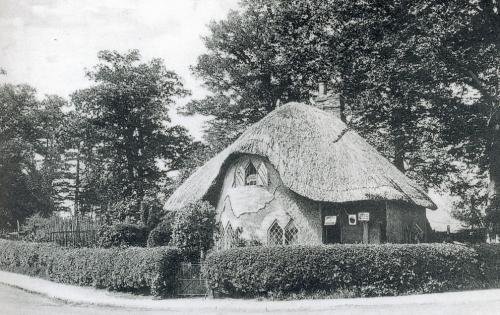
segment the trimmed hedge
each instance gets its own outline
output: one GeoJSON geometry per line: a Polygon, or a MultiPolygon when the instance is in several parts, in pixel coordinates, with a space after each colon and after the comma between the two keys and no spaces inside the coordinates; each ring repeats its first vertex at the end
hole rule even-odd
{"type": "Polygon", "coordinates": [[[292,246],[264,247],[252,247],[236,248],[225,251],[213,253],[207,257],[204,270],[209,286],[216,295],[239,297],[274,296],[281,297],[298,293],[312,294],[320,292],[352,291],[357,296],[376,296],[434,292],[484,287],[486,281],[482,262],[478,260],[479,256],[475,250],[464,246],[447,244],[423,244],[405,245],[385,244],[379,245],[292,246]]]}
{"type": "Polygon", "coordinates": [[[175,273],[178,268],[180,260],[179,251],[175,248],[166,247],[146,248],[138,248],[134,247],[105,249],[101,248],[83,248],[77,249],[65,248],[52,244],[0,240],[0,269],[48,279],[54,281],[63,283],[109,289],[110,290],[143,293],[161,296],[171,295],[174,289],[175,273]]]}
{"type": "Polygon", "coordinates": [[[477,244],[472,247],[477,251],[480,260],[483,264],[483,268],[486,279],[494,286],[500,286],[500,244],[477,244]]]}

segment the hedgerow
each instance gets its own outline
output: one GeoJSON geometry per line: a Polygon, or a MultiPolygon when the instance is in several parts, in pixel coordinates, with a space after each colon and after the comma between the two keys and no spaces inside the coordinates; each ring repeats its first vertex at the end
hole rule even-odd
{"type": "Polygon", "coordinates": [[[0,240],[0,269],[43,278],[63,283],[101,288],[118,291],[145,293],[161,296],[172,295],[174,288],[175,275],[180,259],[179,250],[169,247],[143,248],[134,247],[105,249],[101,248],[65,248],[52,244],[0,240]]]}
{"type": "Polygon", "coordinates": [[[483,271],[485,275],[485,277],[492,286],[500,286],[500,244],[477,244],[472,247],[477,251],[479,260],[482,262],[483,271]]]}
{"type": "Polygon", "coordinates": [[[260,247],[235,248],[225,251],[213,253],[207,257],[204,270],[210,289],[217,295],[240,297],[275,296],[281,297],[296,293],[335,292],[341,290],[355,291],[357,296],[376,296],[434,292],[483,287],[486,281],[482,261],[478,260],[479,256],[474,249],[459,245],[441,244],[390,245],[381,245],[296,246],[260,247]]]}

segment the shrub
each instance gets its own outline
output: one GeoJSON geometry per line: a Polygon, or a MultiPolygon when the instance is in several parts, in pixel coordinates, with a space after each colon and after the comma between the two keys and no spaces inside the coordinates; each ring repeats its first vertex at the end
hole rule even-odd
{"type": "Polygon", "coordinates": [[[21,230],[24,240],[37,242],[42,241],[46,241],[49,235],[48,227],[51,225],[53,218],[45,218],[38,214],[34,214],[26,219],[25,223],[22,225],[21,230]]]}
{"type": "Polygon", "coordinates": [[[121,246],[138,246],[142,247],[146,246],[147,235],[148,235],[146,227],[140,225],[124,223],[119,223],[111,226],[105,226],[101,228],[98,233],[98,246],[106,248],[121,246]]]}
{"type": "Polygon", "coordinates": [[[149,247],[164,246],[168,245],[171,240],[172,236],[172,230],[175,217],[174,213],[170,212],[165,216],[155,228],[150,231],[147,241],[147,246],[149,247]]]}
{"type": "Polygon", "coordinates": [[[478,253],[480,261],[482,262],[486,279],[490,284],[496,285],[500,285],[500,244],[478,244],[473,246],[478,253]]]}
{"type": "Polygon", "coordinates": [[[168,247],[144,248],[115,248],[111,249],[95,248],[63,248],[53,244],[21,242],[0,240],[0,269],[44,278],[63,283],[101,288],[118,291],[149,293],[155,295],[169,295],[173,293],[175,275],[180,259],[178,249],[168,247]]]}
{"type": "Polygon", "coordinates": [[[207,257],[204,270],[209,286],[215,294],[246,297],[265,296],[285,296],[296,293],[306,292],[311,294],[323,291],[332,292],[345,290],[357,292],[357,296],[374,296],[432,292],[484,286],[484,277],[476,250],[462,246],[443,244],[415,244],[413,245],[357,245],[309,246],[246,247],[213,253],[207,257]]]}
{"type": "Polygon", "coordinates": [[[192,261],[199,260],[201,252],[207,252],[213,245],[215,226],[215,208],[205,201],[198,201],[187,206],[177,211],[174,222],[171,245],[172,245],[178,248],[182,251],[184,257],[192,261]]]}

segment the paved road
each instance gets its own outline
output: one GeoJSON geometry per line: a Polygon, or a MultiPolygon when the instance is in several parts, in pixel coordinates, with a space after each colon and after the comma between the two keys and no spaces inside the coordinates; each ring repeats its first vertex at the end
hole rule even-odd
{"type": "MultiPolygon", "coordinates": [[[[142,314],[186,314],[176,311],[137,309],[66,303],[62,301],[50,299],[40,295],[27,292],[23,290],[0,284],[0,314],[7,315],[42,314],[42,315],[65,314],[71,315],[92,314],[98,315],[133,314],[141,315],[142,314]]],[[[427,315],[438,314],[479,314],[483,315],[488,314],[500,314],[500,296],[499,300],[487,305],[480,303],[463,303],[439,305],[432,304],[414,305],[388,305],[366,306],[343,306],[330,310],[317,311],[309,314],[381,314],[385,315],[396,314],[402,314],[406,315],[415,314],[423,314],[427,315]]],[[[228,311],[218,310],[210,312],[213,314],[235,314],[234,310],[228,311]]],[[[241,309],[241,314],[255,314],[241,309]]],[[[296,314],[305,314],[304,311],[290,312],[296,314]]],[[[199,311],[187,314],[193,314],[202,315],[199,311]]],[[[206,312],[204,310],[202,314],[211,314],[206,312]]],[[[189,303],[188,298],[185,303],[189,303]]],[[[272,314],[281,314],[275,312],[272,314]]]]}

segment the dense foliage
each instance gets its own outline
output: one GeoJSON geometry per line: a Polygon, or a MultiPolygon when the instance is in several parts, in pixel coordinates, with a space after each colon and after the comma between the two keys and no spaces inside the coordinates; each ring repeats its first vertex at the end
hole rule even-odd
{"type": "Polygon", "coordinates": [[[162,219],[155,228],[152,229],[148,235],[147,244],[148,247],[163,246],[169,245],[172,238],[172,234],[175,217],[175,212],[168,212],[162,219]]]}
{"type": "Polygon", "coordinates": [[[145,247],[148,235],[148,231],[146,227],[141,225],[126,223],[117,223],[110,226],[102,226],[98,232],[98,246],[106,248],[114,247],[129,246],[134,246],[145,247]]]}
{"type": "Polygon", "coordinates": [[[136,222],[148,217],[141,212],[149,210],[143,204],[148,191],[157,191],[167,172],[179,169],[192,141],[185,128],[178,126],[171,126],[168,111],[175,98],[184,96],[188,94],[177,74],[166,69],[163,60],[156,58],[146,63],[141,62],[139,51],[133,50],[123,54],[113,51],[102,51],[98,54],[99,62],[86,76],[94,83],[91,87],[77,91],[70,97],[76,109],[76,115],[85,126],[86,134],[82,134],[82,142],[77,143],[75,149],[81,152],[82,167],[86,168],[86,187],[80,201],[82,209],[97,206],[100,211],[108,215],[107,219],[114,221],[123,221],[123,215],[128,219],[136,222]],[[126,210],[124,214],[114,215],[112,205],[117,202],[126,202],[117,209],[126,210]]]}
{"type": "Polygon", "coordinates": [[[488,280],[496,287],[500,287],[500,244],[479,244],[474,246],[475,250],[478,252],[480,261],[482,261],[485,275],[488,280]]]}
{"type": "Polygon", "coordinates": [[[41,101],[36,96],[36,90],[26,85],[2,84],[0,88],[0,229],[12,229],[16,227],[18,220],[21,225],[26,218],[37,212],[47,215],[57,210],[65,210],[63,200],[68,188],[67,175],[67,166],[64,155],[61,154],[64,141],[65,118],[61,108],[67,103],[57,96],[47,96],[41,101]]]}
{"type": "Polygon", "coordinates": [[[176,213],[170,245],[179,248],[182,252],[184,257],[189,260],[194,261],[199,260],[201,254],[206,253],[213,246],[213,242],[215,229],[215,208],[206,201],[199,201],[194,203],[189,204],[183,208],[178,210],[176,213]]]}
{"type": "Polygon", "coordinates": [[[464,246],[441,244],[419,244],[417,245],[369,245],[308,246],[250,247],[237,248],[211,254],[207,257],[205,271],[209,286],[216,294],[245,297],[266,296],[285,296],[292,293],[347,290],[354,291],[360,296],[375,296],[433,292],[481,287],[485,285],[486,279],[483,269],[483,263],[475,250],[464,246]]]}
{"type": "Polygon", "coordinates": [[[180,260],[178,249],[166,247],[149,248],[103,249],[88,248],[74,249],[62,248],[52,244],[0,240],[0,269],[48,279],[56,282],[101,288],[118,291],[149,293],[155,295],[169,295],[173,294],[175,274],[180,260]]]}

